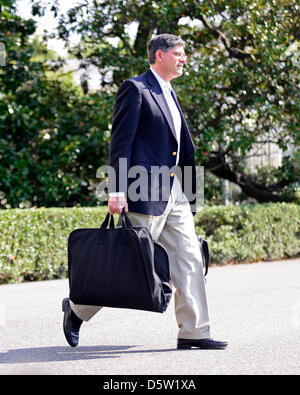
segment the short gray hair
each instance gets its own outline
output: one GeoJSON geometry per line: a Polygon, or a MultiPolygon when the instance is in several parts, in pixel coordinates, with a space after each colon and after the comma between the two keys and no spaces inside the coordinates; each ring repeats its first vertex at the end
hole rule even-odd
{"type": "Polygon", "coordinates": [[[161,50],[164,52],[166,52],[172,48],[178,45],[181,45],[185,47],[185,42],[178,36],[166,33],[157,36],[151,39],[149,43],[147,48],[148,54],[148,60],[150,64],[154,64],[156,61],[156,54],[157,50],[161,50]]]}

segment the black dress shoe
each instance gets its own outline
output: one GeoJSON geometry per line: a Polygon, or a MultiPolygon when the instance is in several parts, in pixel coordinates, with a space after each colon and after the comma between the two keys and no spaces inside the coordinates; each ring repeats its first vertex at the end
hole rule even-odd
{"type": "Polygon", "coordinates": [[[75,347],[78,345],[79,337],[79,333],[80,327],[83,321],[72,311],[70,303],[69,298],[64,298],[62,302],[62,309],[64,313],[63,326],[63,328],[66,339],[70,346],[75,347]]]}
{"type": "Polygon", "coordinates": [[[229,344],[225,341],[217,341],[210,338],[200,339],[185,339],[179,338],[177,342],[177,349],[190,349],[194,347],[202,349],[226,349],[228,345],[229,344]]]}

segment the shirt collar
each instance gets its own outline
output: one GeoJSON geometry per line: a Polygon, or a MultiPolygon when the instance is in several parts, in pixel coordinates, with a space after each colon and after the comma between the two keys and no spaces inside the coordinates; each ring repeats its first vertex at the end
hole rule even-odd
{"type": "Polygon", "coordinates": [[[171,91],[172,87],[170,83],[171,82],[166,82],[151,66],[150,69],[156,78],[159,83],[162,90],[167,89],[170,91],[171,91]]]}

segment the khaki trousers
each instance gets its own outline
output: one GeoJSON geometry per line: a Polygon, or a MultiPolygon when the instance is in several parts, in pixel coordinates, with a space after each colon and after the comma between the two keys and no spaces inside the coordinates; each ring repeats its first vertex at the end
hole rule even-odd
{"type": "MultiPolygon", "coordinates": [[[[154,216],[130,212],[129,211],[128,216],[133,226],[143,226],[148,228],[154,240],[160,242],[165,248],[168,254],[172,282],[176,289],[175,294],[175,312],[177,321],[179,328],[178,338],[195,339],[207,338],[210,337],[210,330],[207,301],[203,271],[202,260],[197,237],[195,232],[194,221],[187,198],[182,191],[180,183],[175,175],[169,200],[164,213],[160,216],[154,216]]],[[[83,320],[87,321],[103,307],[97,306],[75,305],[71,300],[71,306],[76,315],[83,320]]]]}

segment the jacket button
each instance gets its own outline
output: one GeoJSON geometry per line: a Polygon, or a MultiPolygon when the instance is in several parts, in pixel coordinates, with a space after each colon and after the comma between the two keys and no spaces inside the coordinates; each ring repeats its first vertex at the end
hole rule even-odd
{"type": "Polygon", "coordinates": [[[170,177],[174,177],[174,173],[172,173],[171,172],[170,177]]]}
{"type": "Polygon", "coordinates": [[[171,154],[174,156],[178,155],[177,154],[177,152],[175,151],[171,154]]]}

